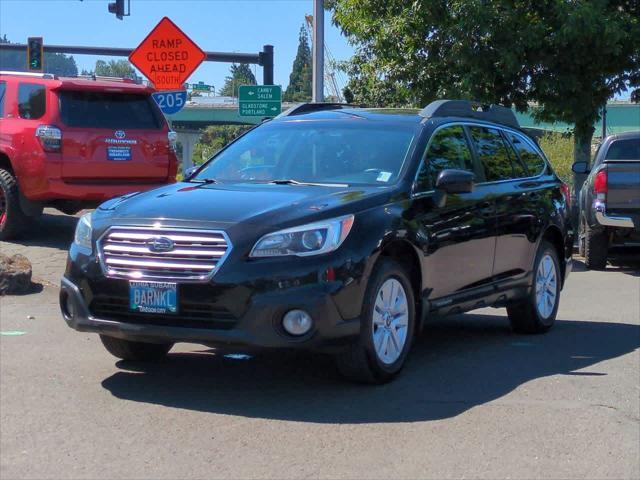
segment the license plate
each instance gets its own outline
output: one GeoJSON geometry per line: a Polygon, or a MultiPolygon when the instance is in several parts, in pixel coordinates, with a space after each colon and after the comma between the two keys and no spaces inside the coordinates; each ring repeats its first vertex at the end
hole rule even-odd
{"type": "Polygon", "coordinates": [[[107,147],[107,159],[111,161],[127,161],[131,160],[131,147],[107,147]]]}
{"type": "Polygon", "coordinates": [[[130,310],[142,313],[169,314],[173,314],[177,313],[178,298],[177,295],[177,283],[155,282],[148,282],[130,281],[130,310]]]}

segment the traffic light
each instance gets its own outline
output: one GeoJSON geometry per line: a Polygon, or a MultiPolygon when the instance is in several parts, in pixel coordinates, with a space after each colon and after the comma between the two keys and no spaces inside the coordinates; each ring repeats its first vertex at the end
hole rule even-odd
{"type": "Polygon", "coordinates": [[[27,70],[32,71],[43,72],[43,37],[29,37],[27,43],[27,70]]]}
{"type": "Polygon", "coordinates": [[[125,9],[124,0],[117,0],[114,2],[110,2],[108,5],[108,11],[111,13],[115,14],[118,19],[122,20],[125,15],[125,9]]]}

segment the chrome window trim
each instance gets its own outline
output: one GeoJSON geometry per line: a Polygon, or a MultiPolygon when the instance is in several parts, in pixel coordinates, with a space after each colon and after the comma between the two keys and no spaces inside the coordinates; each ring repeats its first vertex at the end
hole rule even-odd
{"type": "Polygon", "coordinates": [[[106,278],[123,280],[128,281],[156,281],[160,282],[165,281],[180,283],[206,283],[210,282],[223,265],[233,249],[233,245],[227,233],[223,230],[211,229],[195,229],[180,227],[173,227],[162,225],[155,225],[145,226],[111,225],[104,231],[96,241],[96,256],[100,265],[103,274],[106,278]],[[225,254],[220,257],[212,271],[206,275],[203,275],[198,278],[189,278],[169,276],[147,277],[134,278],[124,275],[110,275],[104,257],[104,253],[101,244],[104,238],[112,229],[121,229],[147,231],[157,230],[159,235],[164,231],[191,233],[219,234],[223,237],[226,243],[227,247],[225,254]]]}
{"type": "Polygon", "coordinates": [[[529,145],[544,159],[545,166],[541,173],[535,176],[527,177],[521,177],[503,180],[476,183],[476,185],[487,185],[498,184],[507,182],[533,180],[538,179],[546,174],[549,168],[549,162],[547,158],[538,146],[526,136],[514,129],[509,127],[487,123],[461,121],[457,121],[448,122],[438,126],[432,133],[423,154],[412,183],[411,194],[411,198],[417,198],[425,195],[434,193],[436,189],[416,192],[418,176],[425,162],[426,155],[431,145],[433,138],[439,130],[447,127],[456,126],[476,126],[495,129],[500,131],[507,132],[514,134],[525,141],[529,145]]]}

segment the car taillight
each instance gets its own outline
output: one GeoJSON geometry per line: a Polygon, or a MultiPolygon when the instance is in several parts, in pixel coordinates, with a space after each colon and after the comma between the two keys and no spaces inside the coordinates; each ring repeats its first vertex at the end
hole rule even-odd
{"type": "Polygon", "coordinates": [[[594,181],[594,191],[597,195],[597,198],[601,200],[606,200],[606,195],[608,191],[607,178],[607,174],[606,170],[600,170],[596,175],[594,181]]]}
{"type": "Polygon", "coordinates": [[[175,153],[176,149],[177,137],[177,133],[173,131],[170,130],[168,133],[168,140],[169,146],[175,153]]]}
{"type": "Polygon", "coordinates": [[[35,135],[39,140],[43,150],[50,152],[60,152],[62,145],[62,133],[60,129],[54,126],[48,125],[41,125],[36,128],[35,135]]]}
{"type": "Polygon", "coordinates": [[[571,210],[571,194],[569,185],[562,183],[561,186],[561,190],[565,200],[567,206],[567,210],[571,210]]]}

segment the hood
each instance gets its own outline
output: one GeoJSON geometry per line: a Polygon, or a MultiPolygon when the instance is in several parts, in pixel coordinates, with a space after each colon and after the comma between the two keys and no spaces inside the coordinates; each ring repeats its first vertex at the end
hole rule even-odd
{"type": "Polygon", "coordinates": [[[164,223],[203,223],[224,226],[229,224],[246,223],[266,225],[286,224],[289,220],[326,218],[328,210],[334,211],[336,215],[355,212],[386,201],[391,193],[389,187],[370,186],[335,187],[321,186],[253,184],[198,184],[181,182],[142,193],[130,194],[107,202],[99,207],[96,213],[98,217],[108,216],[111,220],[120,219],[129,224],[160,220],[169,221],[164,223]]]}

